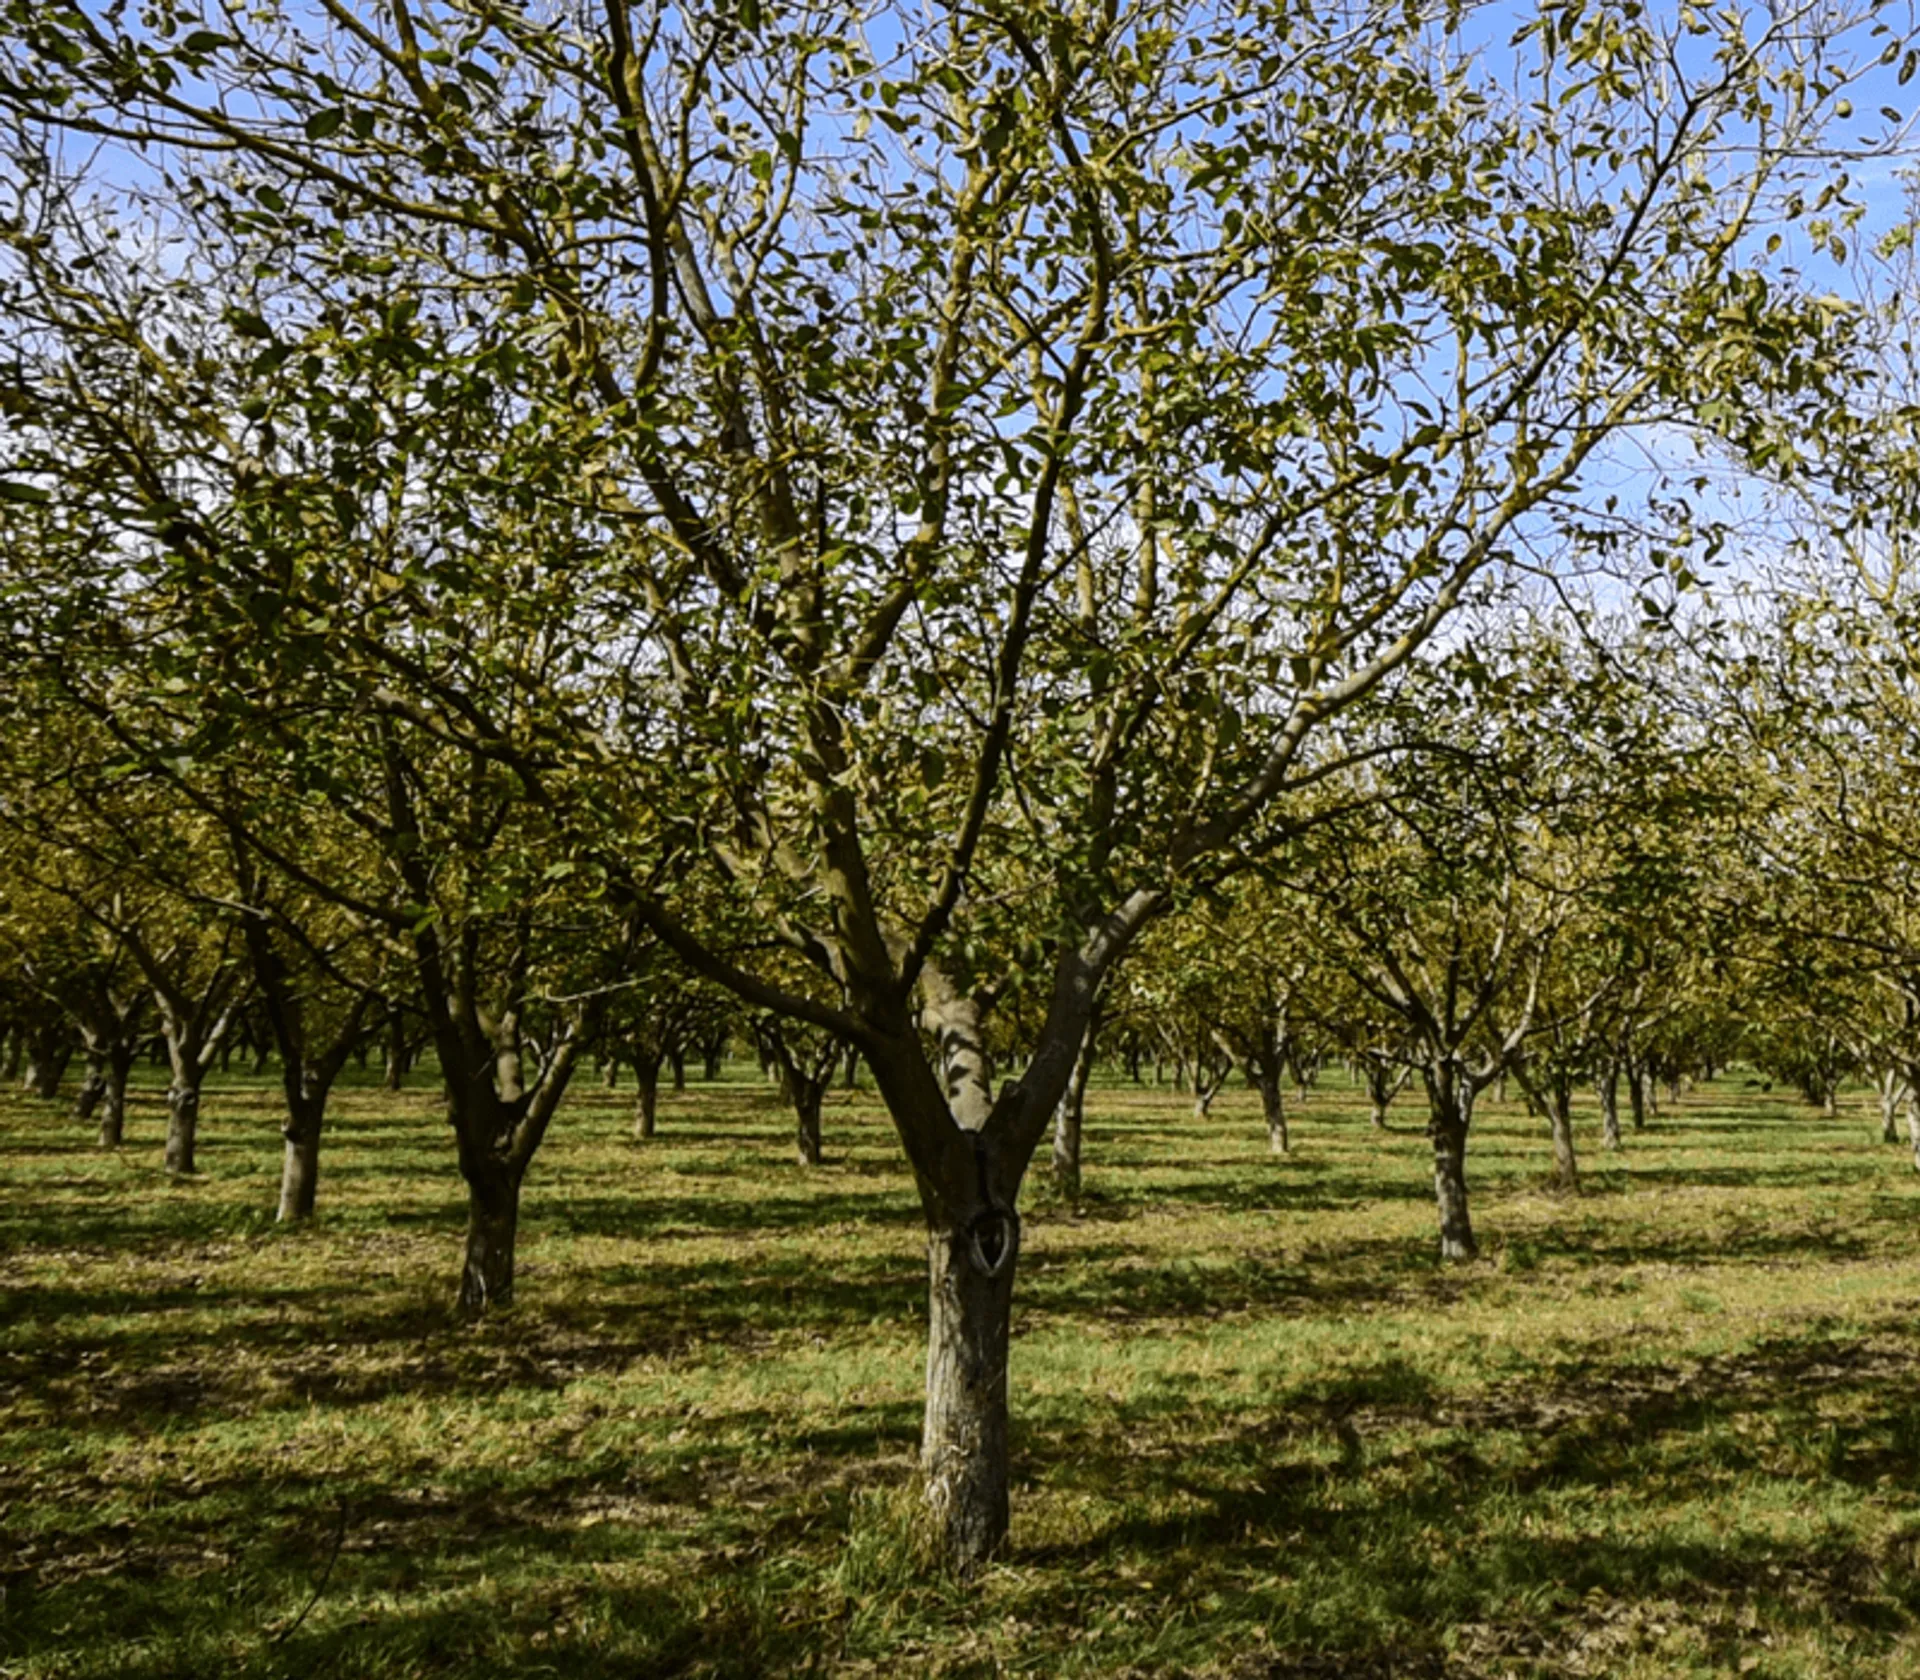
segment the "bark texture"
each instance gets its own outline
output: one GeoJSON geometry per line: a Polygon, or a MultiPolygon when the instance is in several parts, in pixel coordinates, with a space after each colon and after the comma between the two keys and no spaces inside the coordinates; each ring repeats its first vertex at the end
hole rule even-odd
{"type": "Polygon", "coordinates": [[[1597,1084],[1602,1118],[1602,1147],[1610,1151],[1618,1151],[1622,1146],[1619,1106],[1620,1070],[1617,1062],[1608,1061],[1603,1067],[1597,1084]]]}
{"type": "Polygon", "coordinates": [[[927,1499],[946,1558],[964,1574],[990,1559],[1004,1538],[1009,1524],[1009,1431],[1007,1375],[1012,1292],[1019,1242],[1017,1218],[1010,1214],[976,1221],[967,1229],[934,1231],[929,1236],[930,1312],[922,1464],[927,1499]]]}
{"type": "Polygon", "coordinates": [[[790,1088],[790,1100],[796,1116],[796,1150],[799,1163],[804,1166],[820,1166],[824,1159],[821,1125],[821,1112],[824,1095],[823,1083],[803,1076],[795,1078],[790,1088]]]}
{"type": "Polygon", "coordinates": [[[636,1090],[633,1134],[636,1140],[644,1141],[656,1136],[660,1064],[658,1060],[649,1061],[642,1059],[634,1063],[636,1090]]]}
{"type": "Polygon", "coordinates": [[[1571,1114],[1571,1093],[1568,1081],[1556,1079],[1548,1095],[1548,1104],[1554,1160],[1555,1184],[1563,1192],[1576,1195],[1580,1188],[1571,1114]]]}
{"type": "Polygon", "coordinates": [[[508,1162],[496,1162],[491,1170],[468,1171],[469,1200],[467,1233],[457,1308],[462,1316],[472,1319],[513,1302],[515,1248],[521,1176],[508,1162]]]}
{"type": "Polygon", "coordinates": [[[170,1175],[187,1176],[197,1172],[196,1152],[202,1070],[197,1065],[177,1071],[167,1093],[168,1127],[165,1148],[165,1169],[170,1175]]]}
{"type": "Polygon", "coordinates": [[[1263,1059],[1254,1071],[1268,1134],[1270,1154],[1283,1155],[1290,1152],[1290,1137],[1282,1090],[1281,1070],[1263,1059]]]}

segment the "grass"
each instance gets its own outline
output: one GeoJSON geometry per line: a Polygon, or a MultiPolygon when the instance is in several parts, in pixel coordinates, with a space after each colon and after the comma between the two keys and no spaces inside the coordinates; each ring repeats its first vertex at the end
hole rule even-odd
{"type": "Polygon", "coordinates": [[[1295,1157],[1270,1159],[1250,1095],[1230,1091],[1198,1122],[1172,1094],[1098,1087],[1089,1106],[1087,1199],[1072,1209],[1032,1187],[1016,1311],[1014,1536],[1003,1560],[967,1584],[919,1568],[912,1486],[924,1320],[922,1243],[899,1151],[868,1096],[835,1095],[824,1169],[791,1165],[789,1120],[764,1088],[738,1080],[663,1098],[659,1138],[632,1142],[624,1093],[581,1088],[533,1170],[523,1211],[518,1306],[472,1330],[449,1319],[464,1201],[432,1092],[347,1089],[336,1102],[313,1227],[271,1225],[279,1159],[271,1084],[235,1078],[209,1091],[198,1180],[171,1185],[161,1172],[159,1091],[138,1092],[124,1152],[107,1156],[52,1105],[0,1098],[0,1676],[15,1677],[306,1676],[1175,1676],[1920,1675],[1920,1178],[1860,1110],[1837,1122],[1733,1080],[1695,1093],[1609,1160],[1583,1116],[1587,1194],[1549,1195],[1545,1125],[1497,1104],[1478,1117],[1470,1162],[1483,1262],[1437,1268],[1425,1149],[1405,1100],[1383,1138],[1338,1075],[1297,1114],[1295,1157]]]}

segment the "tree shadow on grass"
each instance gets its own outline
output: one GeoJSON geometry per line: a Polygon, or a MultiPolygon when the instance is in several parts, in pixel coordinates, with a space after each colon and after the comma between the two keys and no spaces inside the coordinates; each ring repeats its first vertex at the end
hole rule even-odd
{"type": "Polygon", "coordinates": [[[1022,1539],[1018,1513],[1010,1569],[968,1589],[920,1575],[895,1541],[862,1528],[857,1493],[906,1483],[918,1408],[900,1400],[803,1419],[776,1403],[624,1434],[589,1418],[565,1449],[537,1453],[525,1468],[326,1473],[292,1464],[271,1479],[210,1481],[130,1530],[106,1522],[79,1533],[13,1618],[10,1652],[59,1638],[93,1649],[92,1674],[184,1675],[209,1658],[188,1627],[228,1653],[223,1672],[493,1674],[551,1665],[581,1677],[797,1672],[813,1655],[868,1663],[868,1672],[932,1673],[984,1618],[1020,1624],[1028,1652],[1081,1637],[1087,1613],[1123,1601],[1176,1606],[1197,1658],[1249,1654],[1255,1629],[1276,1629],[1273,1655],[1235,1675],[1553,1672],[1577,1652],[1593,1671],[1655,1647],[1631,1610],[1651,1599],[1694,1629],[1711,1654],[1737,1656],[1748,1628],[1834,1634],[1866,1659],[1920,1616],[1911,1554],[1868,1550],[1848,1534],[1611,1527],[1605,1505],[1576,1533],[1581,1504],[1528,1498],[1553,1488],[1603,1501],[1658,1466],[1662,1498],[1706,1509],[1722,1494],[1743,1423],[1787,1450],[1823,1401],[1849,1400],[1843,1437],[1770,1473],[1911,1486],[1920,1478],[1920,1396],[1899,1317],[1864,1337],[1838,1338],[1821,1326],[1721,1358],[1631,1370],[1579,1358],[1526,1378],[1448,1390],[1403,1355],[1281,1388],[1255,1407],[1198,1377],[1113,1404],[1067,1403],[1017,1418],[1017,1473],[1041,1478],[1047,1498],[1086,1496],[1106,1515],[1095,1533],[1022,1539]],[[339,1533],[339,1561],[310,1621],[270,1646],[312,1595],[339,1533]]]}

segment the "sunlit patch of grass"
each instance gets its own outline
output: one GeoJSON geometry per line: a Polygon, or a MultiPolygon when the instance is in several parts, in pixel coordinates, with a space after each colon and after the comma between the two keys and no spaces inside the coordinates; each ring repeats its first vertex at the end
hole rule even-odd
{"type": "Polygon", "coordinates": [[[200,1177],[171,1185],[161,1172],[158,1088],[141,1087],[123,1153],[106,1157],[54,1107],[0,1096],[0,1672],[23,1677],[611,1675],[1425,1675],[1920,1674],[1920,1180],[1860,1113],[1837,1123],[1732,1081],[1691,1094],[1613,1158],[1591,1148],[1579,1199],[1547,1188],[1545,1125],[1497,1102],[1477,1119],[1471,1163],[1481,1262],[1436,1266],[1426,1146],[1409,1109],[1381,1136],[1337,1075],[1296,1114],[1296,1155],[1273,1159],[1248,1094],[1230,1091],[1202,1121],[1173,1093],[1101,1083],[1090,1103],[1086,1195],[1072,1207],[1034,1183],[1016,1307],[1014,1537],[1003,1559],[969,1582],[932,1567],[912,1485],[924,1319],[923,1244],[898,1148],[867,1094],[835,1094],[824,1169],[791,1165],[787,1115],[741,1070],[662,1100],[660,1137],[633,1141],[626,1093],[581,1085],[527,1185],[517,1306],[474,1329],[448,1316],[465,1207],[432,1091],[340,1093],[311,1229],[272,1225],[279,1152],[271,1080],[233,1077],[209,1091],[200,1177]]]}

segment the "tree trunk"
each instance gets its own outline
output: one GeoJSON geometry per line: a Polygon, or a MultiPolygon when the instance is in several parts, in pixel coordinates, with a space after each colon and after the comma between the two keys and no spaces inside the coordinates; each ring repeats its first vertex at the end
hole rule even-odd
{"type": "Polygon", "coordinates": [[[297,1102],[292,1091],[288,1092],[289,1119],[283,1126],[283,1171],[277,1215],[278,1222],[293,1222],[311,1217],[315,1207],[327,1089],[312,1073],[302,1075],[297,1102]]]}
{"type": "Polygon", "coordinates": [[[407,1044],[403,1016],[396,1008],[389,1016],[383,1085],[388,1092],[401,1090],[407,1064],[407,1044]]]}
{"type": "Polygon", "coordinates": [[[173,1176],[189,1176],[197,1173],[195,1154],[200,1101],[201,1069],[197,1065],[187,1068],[177,1069],[167,1094],[169,1116],[165,1150],[165,1170],[173,1176]]]}
{"type": "Polygon", "coordinates": [[[126,1105],[126,1092],[132,1066],[138,1047],[129,1040],[111,1045],[106,1056],[106,1082],[101,1110],[98,1143],[103,1148],[119,1148],[123,1141],[126,1105]]]}
{"type": "Polygon", "coordinates": [[[1883,1143],[1890,1144],[1898,1142],[1898,1117],[1904,1085],[1900,1075],[1892,1070],[1884,1070],[1877,1077],[1876,1084],[1880,1107],[1881,1123],[1880,1138],[1883,1143]]]}
{"type": "Polygon", "coordinates": [[[64,1075],[73,1055],[74,1044],[62,1026],[48,1028],[31,1035],[25,1080],[26,1088],[37,1098],[50,1101],[57,1098],[64,1075]]]}
{"type": "Polygon", "coordinates": [[[848,1046],[842,1060],[842,1083],[844,1088],[850,1090],[858,1089],[861,1064],[861,1056],[857,1047],[848,1046]]]}
{"type": "Polygon", "coordinates": [[[668,1052],[668,1060],[672,1075],[672,1088],[677,1094],[686,1090],[686,1058],[683,1050],[676,1048],[668,1052]]]}
{"type": "Polygon", "coordinates": [[[1283,1155],[1290,1151],[1290,1139],[1282,1091],[1282,1079],[1280,1069],[1263,1058],[1256,1063],[1254,1072],[1268,1134],[1270,1154],[1283,1155]]]}
{"type": "Polygon", "coordinates": [[[971,1229],[929,1232],[930,1312],[922,1466],[925,1492],[944,1556],[963,1574],[988,1560],[1002,1543],[1009,1525],[1008,1357],[1011,1303],[1019,1242],[1018,1220],[1008,1216],[976,1221],[971,1229]]]}
{"type": "Polygon", "coordinates": [[[1389,1130],[1387,1114],[1395,1092],[1384,1062],[1376,1062],[1369,1060],[1363,1070],[1369,1097],[1370,1124],[1374,1130],[1384,1132],[1389,1130]]]}
{"type": "Polygon", "coordinates": [[[707,1082],[716,1082],[721,1076],[723,1063],[722,1058],[723,1045],[717,1043],[712,1043],[705,1047],[703,1053],[704,1077],[707,1082]]]}
{"type": "Polygon", "coordinates": [[[1920,1087],[1912,1087],[1909,1091],[1906,1106],[1907,1125],[1915,1169],[1920,1172],[1920,1087]]]}
{"type": "Polygon", "coordinates": [[[1627,1081],[1632,1129],[1636,1132],[1644,1131],[1647,1121],[1647,1077],[1644,1065],[1637,1062],[1629,1062],[1627,1069],[1627,1081]]]}
{"type": "Polygon", "coordinates": [[[824,1159],[821,1128],[821,1110],[824,1093],[824,1081],[802,1074],[791,1081],[791,1100],[796,1114],[796,1140],[798,1161],[803,1166],[820,1166],[824,1159]]]}
{"type": "Polygon", "coordinates": [[[76,1094],[72,1115],[75,1120],[86,1121],[93,1117],[106,1093],[108,1082],[107,1059],[103,1052],[89,1051],[86,1057],[86,1074],[76,1094]]]}
{"type": "Polygon", "coordinates": [[[1567,1193],[1577,1194],[1580,1189],[1571,1116],[1571,1094],[1568,1081],[1556,1078],[1548,1094],[1556,1187],[1567,1193]]]}
{"type": "Polygon", "coordinates": [[[1076,1202],[1081,1194],[1082,1183],[1081,1162],[1082,1115],[1070,1088],[1056,1106],[1052,1138],[1051,1169],[1056,1188],[1063,1197],[1076,1202]]]}
{"type": "Polygon", "coordinates": [[[1434,1184],[1440,1225],[1440,1253],[1442,1260],[1466,1260],[1478,1256],[1471,1227],[1464,1162],[1469,1123],[1461,1098],[1468,1093],[1457,1092],[1451,1074],[1444,1073],[1438,1077],[1428,1074],[1430,1113],[1428,1133],[1432,1147],[1434,1184]]]}
{"type": "Polygon", "coordinates": [[[1090,1020],[1077,1055],[1072,1076],[1055,1109],[1051,1158],[1051,1166],[1056,1186],[1062,1196],[1077,1202],[1082,1190],[1082,1148],[1085,1094],[1090,1078],[1095,1052],[1094,1041],[1098,1026],[1097,1018],[1090,1020]]]}
{"type": "Polygon", "coordinates": [[[637,1090],[635,1107],[634,1138],[644,1141],[655,1137],[660,1064],[659,1059],[638,1058],[633,1062],[637,1090]]]}
{"type": "Polygon", "coordinates": [[[1617,1152],[1622,1146],[1619,1109],[1620,1067],[1617,1061],[1608,1061],[1603,1065],[1597,1085],[1603,1124],[1603,1149],[1617,1152]]]}
{"type": "Polygon", "coordinates": [[[495,1161],[468,1177],[469,1213],[463,1268],[456,1310],[470,1320],[511,1303],[513,1298],[514,1258],[521,1176],[505,1163],[495,1161]]]}

